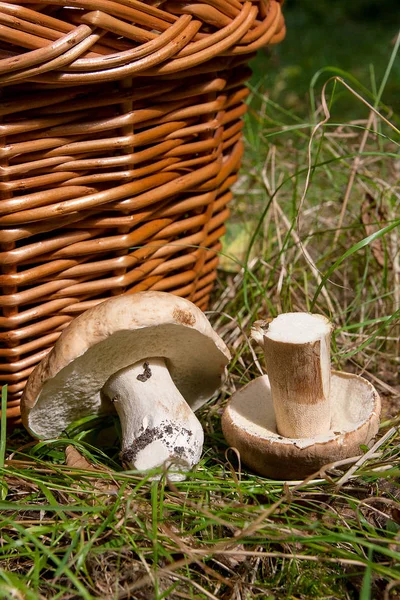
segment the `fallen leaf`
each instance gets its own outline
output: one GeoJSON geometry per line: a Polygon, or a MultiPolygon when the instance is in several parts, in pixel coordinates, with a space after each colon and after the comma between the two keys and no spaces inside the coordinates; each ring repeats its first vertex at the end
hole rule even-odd
{"type": "MultiPolygon", "coordinates": [[[[74,446],[70,445],[65,449],[66,463],[70,468],[101,473],[111,473],[111,471],[105,467],[92,465],[74,446]]],[[[119,487],[116,482],[111,482],[108,480],[100,477],[94,479],[93,484],[94,488],[103,492],[108,496],[114,496],[118,493],[119,487]]]]}
{"type": "MultiPolygon", "coordinates": [[[[371,235],[387,224],[388,220],[387,212],[382,204],[378,205],[375,199],[371,195],[367,193],[366,198],[361,207],[361,220],[364,226],[367,236],[371,235]]],[[[374,240],[371,245],[372,252],[375,259],[381,267],[385,267],[385,249],[383,245],[382,238],[374,240]]]]}
{"type": "MultiPolygon", "coordinates": [[[[248,250],[250,244],[255,230],[257,226],[257,222],[249,220],[245,222],[232,222],[227,225],[227,230],[222,239],[223,250],[219,258],[219,268],[228,272],[239,272],[246,259],[248,250]]],[[[257,255],[257,245],[254,243],[250,253],[249,261],[257,255]]]]}
{"type": "Polygon", "coordinates": [[[73,445],[68,445],[65,451],[66,460],[66,464],[70,467],[75,469],[86,470],[97,470],[95,466],[90,463],[73,445]]]}

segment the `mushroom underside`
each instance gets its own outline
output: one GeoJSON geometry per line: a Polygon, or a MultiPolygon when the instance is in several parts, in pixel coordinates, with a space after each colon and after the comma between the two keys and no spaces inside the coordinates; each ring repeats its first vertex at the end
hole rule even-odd
{"type": "Polygon", "coordinates": [[[248,384],[234,395],[225,410],[222,421],[223,432],[228,443],[239,450],[243,462],[262,475],[278,479],[300,479],[318,470],[325,464],[360,454],[360,445],[368,443],[377,433],[379,424],[380,402],[378,394],[369,382],[358,376],[336,372],[332,372],[330,398],[332,409],[331,427],[328,432],[312,438],[283,438],[277,431],[270,386],[268,376],[264,375],[248,384]]]}
{"type": "Polygon", "coordinates": [[[173,324],[165,324],[136,330],[120,330],[93,346],[62,369],[53,377],[45,381],[34,406],[29,410],[25,410],[23,416],[25,425],[35,437],[49,438],[58,436],[74,421],[89,415],[108,414],[116,413],[112,403],[101,391],[104,385],[113,374],[125,368],[153,357],[164,358],[170,374],[177,388],[194,411],[207,401],[219,387],[226,362],[213,341],[194,329],[173,324]]]}

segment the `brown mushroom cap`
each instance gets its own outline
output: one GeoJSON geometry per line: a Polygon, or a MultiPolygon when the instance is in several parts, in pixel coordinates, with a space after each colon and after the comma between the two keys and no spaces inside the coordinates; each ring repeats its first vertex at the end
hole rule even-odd
{"type": "Polygon", "coordinates": [[[264,375],[251,382],[235,393],[225,409],[222,419],[222,427],[224,435],[229,445],[236,448],[240,453],[242,461],[256,472],[264,476],[279,480],[299,480],[317,471],[325,464],[360,454],[360,445],[367,444],[376,434],[379,428],[380,406],[380,398],[374,387],[365,379],[356,375],[332,371],[331,386],[332,420],[330,432],[312,438],[291,439],[280,436],[277,431],[270,386],[268,376],[264,375]]]}
{"type": "Polygon", "coordinates": [[[111,402],[101,394],[101,389],[110,376],[122,369],[150,357],[164,358],[174,383],[192,409],[196,410],[210,398],[218,388],[230,357],[229,350],[212,328],[205,314],[188,300],[167,293],[150,291],[116,297],[103,302],[79,316],[65,329],[51,351],[34,370],[28,380],[21,402],[22,419],[25,426],[34,436],[49,438],[59,435],[71,422],[88,415],[115,412],[111,402]]]}

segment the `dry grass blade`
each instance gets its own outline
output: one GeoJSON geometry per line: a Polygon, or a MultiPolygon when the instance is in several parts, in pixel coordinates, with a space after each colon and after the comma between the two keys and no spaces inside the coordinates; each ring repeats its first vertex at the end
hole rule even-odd
{"type": "Polygon", "coordinates": [[[371,458],[371,456],[375,454],[377,450],[395,435],[399,432],[397,427],[393,427],[385,434],[373,445],[371,449],[366,452],[340,479],[336,483],[336,490],[339,490],[343,485],[349,481],[349,480],[357,470],[362,465],[371,458]]]}

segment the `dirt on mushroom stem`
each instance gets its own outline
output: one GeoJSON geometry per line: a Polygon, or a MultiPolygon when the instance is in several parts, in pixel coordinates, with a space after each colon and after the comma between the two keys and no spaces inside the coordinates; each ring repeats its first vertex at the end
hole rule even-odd
{"type": "Polygon", "coordinates": [[[194,433],[185,428],[176,426],[171,423],[161,423],[160,425],[152,428],[143,429],[138,436],[130,446],[123,449],[120,454],[122,463],[129,468],[136,461],[138,454],[152,442],[156,440],[164,439],[166,440],[171,439],[171,442],[165,441],[171,452],[171,460],[175,460],[177,465],[180,463],[186,467],[188,463],[184,459],[186,452],[194,460],[195,456],[195,452],[193,448],[174,445],[172,436],[182,434],[186,435],[189,442],[194,433]]]}
{"type": "MultiPolygon", "coordinates": [[[[122,434],[122,444],[121,461],[129,468],[148,470],[164,464],[172,471],[179,470],[186,471],[200,460],[204,436],[202,426],[177,388],[171,377],[165,361],[161,358],[148,358],[144,363],[141,361],[123,369],[110,377],[103,387],[102,393],[110,398],[120,418],[122,434]]],[[[173,477],[175,480],[180,477],[174,473],[173,477]]]]}

